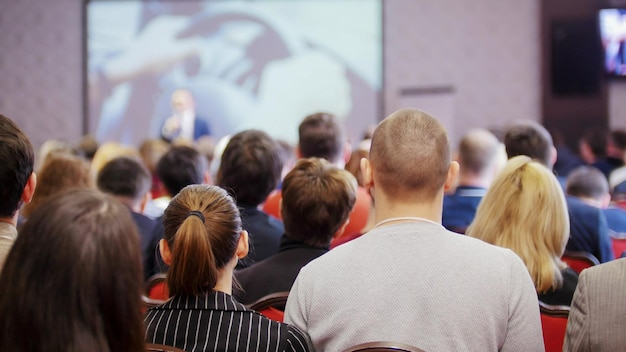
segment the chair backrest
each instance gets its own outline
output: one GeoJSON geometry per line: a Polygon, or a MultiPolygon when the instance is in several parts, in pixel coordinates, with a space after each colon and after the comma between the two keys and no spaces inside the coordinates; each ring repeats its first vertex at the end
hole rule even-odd
{"type": "Polygon", "coordinates": [[[626,250],[626,238],[619,238],[613,237],[611,238],[612,244],[612,246],[614,253],[616,259],[621,257],[621,256],[626,250]]]}
{"type": "Polygon", "coordinates": [[[407,344],[395,342],[383,341],[378,341],[374,342],[370,342],[356,345],[344,350],[343,352],[358,352],[362,351],[373,352],[393,352],[391,351],[400,352],[425,352],[421,349],[407,344]]]}
{"type": "Polygon", "coordinates": [[[146,344],[146,352],[186,352],[183,350],[175,347],[158,344],[146,344]]]}
{"type": "Polygon", "coordinates": [[[575,272],[579,273],[583,270],[589,267],[600,264],[597,258],[590,253],[586,252],[578,251],[570,251],[566,250],[563,255],[561,259],[569,265],[575,272]]]}
{"type": "Polygon", "coordinates": [[[546,304],[540,301],[539,304],[545,349],[546,352],[551,352],[562,351],[564,339],[566,331],[567,323],[570,310],[570,306],[555,306],[546,304]]]}
{"type": "Polygon", "coordinates": [[[284,313],[285,305],[290,291],[281,291],[283,292],[278,292],[267,295],[246,306],[250,309],[255,310],[267,317],[273,320],[277,321],[282,322],[284,318],[284,313]]]}
{"type": "Polygon", "coordinates": [[[161,301],[165,301],[169,299],[169,290],[167,284],[167,277],[165,273],[157,273],[148,279],[146,286],[146,296],[153,300],[161,301]]]}

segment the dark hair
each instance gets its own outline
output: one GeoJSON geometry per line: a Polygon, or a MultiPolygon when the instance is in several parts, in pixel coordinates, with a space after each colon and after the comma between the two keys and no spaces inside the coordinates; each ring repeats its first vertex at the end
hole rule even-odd
{"type": "Polygon", "coordinates": [[[544,127],[537,123],[532,121],[519,121],[508,129],[505,135],[504,139],[507,155],[509,159],[519,155],[524,155],[537,160],[545,166],[552,169],[552,155],[551,153],[553,145],[552,137],[544,127]]]}
{"type": "Polygon", "coordinates": [[[301,157],[305,158],[314,157],[323,158],[331,162],[334,162],[342,158],[344,139],[342,131],[334,115],[327,113],[316,113],[305,118],[299,125],[299,148],[301,157]]]}
{"type": "Polygon", "coordinates": [[[356,180],[350,172],[334,166],[325,160],[317,158],[300,159],[295,166],[285,177],[282,187],[282,217],[287,237],[315,247],[328,247],[333,237],[348,218],[356,200],[356,180]]]}
{"type": "Polygon", "coordinates": [[[150,189],[152,180],[148,171],[139,160],[127,157],[119,157],[108,162],[99,172],[97,176],[97,187],[102,191],[117,196],[127,197],[134,202],[140,201],[150,189]]]}
{"type": "Polygon", "coordinates": [[[622,151],[626,151],[626,131],[624,130],[614,130],[610,132],[610,139],[614,147],[622,151]]]}
{"type": "Polygon", "coordinates": [[[227,190],[236,200],[238,205],[249,206],[256,206],[264,201],[267,196],[276,186],[280,179],[283,165],[280,148],[277,142],[266,133],[259,130],[247,130],[235,134],[229,141],[222,154],[216,180],[218,185],[227,190]]]}
{"type": "Polygon", "coordinates": [[[605,176],[602,172],[594,167],[586,166],[580,166],[572,171],[567,178],[566,185],[566,193],[576,197],[588,197],[597,200],[601,200],[603,196],[609,194],[609,186],[605,176]]]}
{"type": "Polygon", "coordinates": [[[602,129],[594,129],[589,131],[584,135],[582,139],[589,147],[594,156],[599,157],[606,156],[609,134],[606,130],[602,129]]]}
{"type": "Polygon", "coordinates": [[[34,153],[33,148],[28,138],[12,120],[5,116],[0,114],[0,161],[0,199],[0,218],[8,218],[12,217],[22,204],[21,197],[29,178],[33,171],[34,165],[34,153]]]}
{"type": "Polygon", "coordinates": [[[198,151],[191,147],[185,146],[174,146],[161,157],[158,162],[156,171],[159,178],[164,185],[168,193],[172,196],[176,195],[182,189],[187,185],[203,183],[205,173],[208,169],[208,161],[198,151]]]}
{"type": "Polygon", "coordinates": [[[142,273],[138,233],[127,209],[113,198],[93,190],[76,190],[48,200],[38,208],[24,225],[7,258],[0,279],[0,351],[144,351],[143,319],[141,313],[142,273]]]}
{"type": "Polygon", "coordinates": [[[47,199],[74,189],[89,188],[93,188],[93,182],[88,163],[83,159],[73,155],[62,153],[53,153],[47,157],[45,162],[38,173],[38,178],[37,187],[31,202],[25,205],[22,210],[22,214],[27,217],[47,199]]]}
{"type": "Polygon", "coordinates": [[[218,271],[233,258],[242,228],[240,214],[236,204],[226,191],[219,187],[207,185],[191,185],[182,189],[171,201],[165,211],[163,219],[164,229],[164,237],[171,251],[172,259],[167,276],[169,291],[171,295],[201,295],[211,291],[217,282],[218,271]],[[190,212],[200,212],[202,216],[195,215],[190,212]]]}

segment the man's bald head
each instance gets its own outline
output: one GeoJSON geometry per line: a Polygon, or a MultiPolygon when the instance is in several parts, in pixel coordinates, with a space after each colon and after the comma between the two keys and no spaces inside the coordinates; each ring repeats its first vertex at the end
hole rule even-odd
{"type": "Polygon", "coordinates": [[[418,196],[422,198],[432,198],[441,190],[446,181],[451,160],[449,142],[445,128],[433,117],[426,113],[416,109],[402,109],[390,115],[379,124],[373,134],[369,160],[372,168],[374,182],[390,199],[403,200],[418,196]]]}
{"type": "Polygon", "coordinates": [[[482,175],[490,171],[500,155],[500,143],[496,137],[490,132],[484,129],[472,129],[465,134],[461,140],[459,146],[459,162],[461,166],[461,174],[469,173],[475,175],[482,175]]]}

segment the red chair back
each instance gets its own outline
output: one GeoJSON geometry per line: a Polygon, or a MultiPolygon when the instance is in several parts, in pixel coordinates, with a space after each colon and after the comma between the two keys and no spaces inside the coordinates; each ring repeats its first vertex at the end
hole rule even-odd
{"type": "Polygon", "coordinates": [[[563,344],[566,331],[567,323],[570,307],[568,306],[553,306],[542,303],[544,302],[539,302],[540,306],[541,319],[544,342],[546,352],[561,352],[563,348],[563,344]]]}
{"type": "Polygon", "coordinates": [[[277,321],[282,322],[284,318],[284,310],[285,306],[289,293],[288,291],[281,291],[283,292],[278,292],[267,295],[246,306],[250,309],[255,310],[267,317],[273,320],[277,321]]]}
{"type": "Polygon", "coordinates": [[[579,273],[583,270],[587,268],[595,265],[599,265],[598,259],[590,253],[584,252],[568,251],[566,250],[561,259],[571,267],[575,272],[579,273]]]}
{"type": "Polygon", "coordinates": [[[626,252],[626,238],[617,238],[613,237],[611,238],[612,242],[612,245],[614,253],[616,259],[621,257],[622,253],[624,253],[625,250],[626,252]]]}
{"type": "Polygon", "coordinates": [[[149,299],[156,300],[165,301],[169,299],[169,290],[167,284],[167,279],[166,274],[162,273],[154,275],[148,279],[146,286],[146,294],[149,299]]]}

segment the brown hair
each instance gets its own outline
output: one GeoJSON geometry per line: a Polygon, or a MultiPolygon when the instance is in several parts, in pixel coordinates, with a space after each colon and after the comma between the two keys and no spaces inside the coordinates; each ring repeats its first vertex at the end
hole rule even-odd
{"type": "Polygon", "coordinates": [[[21,197],[29,178],[33,171],[34,165],[34,153],[33,148],[28,138],[12,120],[5,116],[0,114],[0,161],[0,199],[0,218],[12,217],[22,204],[21,197]]]}
{"type": "Polygon", "coordinates": [[[218,272],[234,256],[238,240],[242,230],[240,214],[236,204],[226,191],[216,186],[204,185],[191,185],[182,189],[171,201],[165,211],[163,219],[164,229],[164,237],[172,253],[172,260],[167,277],[170,294],[175,295],[202,295],[212,290],[217,282],[218,272]]]}
{"type": "Polygon", "coordinates": [[[388,196],[399,200],[415,196],[430,198],[435,196],[445,183],[451,160],[449,142],[445,129],[434,117],[422,111],[415,109],[403,109],[393,113],[381,122],[374,131],[370,153],[370,161],[374,172],[375,184],[383,189],[388,196]]]}
{"type": "Polygon", "coordinates": [[[507,130],[504,138],[504,142],[508,158],[512,158],[516,156],[523,155],[527,156],[540,162],[548,168],[552,168],[552,153],[553,141],[551,135],[543,126],[536,122],[527,120],[523,120],[517,122],[507,130]]]}
{"type": "Polygon", "coordinates": [[[313,158],[299,160],[295,166],[285,177],[282,187],[282,217],[287,237],[315,247],[327,247],[335,234],[348,218],[356,200],[356,179],[347,171],[334,166],[324,159],[313,158]]]}
{"type": "Polygon", "coordinates": [[[343,148],[344,140],[343,133],[334,115],[327,113],[318,113],[308,116],[299,124],[299,140],[298,144],[301,156],[302,158],[314,157],[323,158],[331,162],[335,162],[343,157],[343,148]]]}
{"type": "Polygon", "coordinates": [[[22,213],[25,217],[29,217],[32,212],[44,201],[49,198],[74,189],[89,188],[93,188],[93,182],[87,162],[80,158],[69,154],[52,154],[47,159],[38,174],[38,180],[37,187],[33,196],[32,201],[24,206],[22,213]]]}
{"type": "Polygon", "coordinates": [[[497,138],[490,132],[484,129],[473,129],[466,133],[461,140],[459,144],[459,161],[462,173],[468,172],[475,175],[482,175],[489,171],[496,161],[500,150],[500,144],[497,138]]]}
{"type": "Polygon", "coordinates": [[[142,276],[139,235],[127,209],[112,197],[93,190],[76,190],[48,200],[35,210],[21,229],[6,261],[0,277],[0,351],[129,351],[139,352],[144,350],[144,334],[141,310],[142,276]]]}

